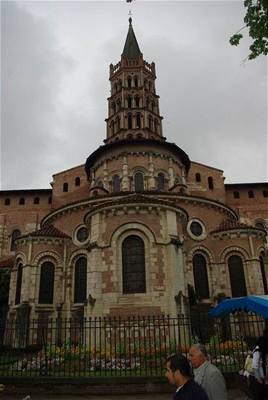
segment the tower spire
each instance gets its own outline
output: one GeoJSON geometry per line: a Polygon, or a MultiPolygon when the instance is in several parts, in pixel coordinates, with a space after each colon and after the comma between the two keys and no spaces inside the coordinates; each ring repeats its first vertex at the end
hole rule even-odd
{"type": "Polygon", "coordinates": [[[134,59],[138,58],[143,55],[142,54],[139,48],[139,47],[133,28],[132,23],[132,19],[130,16],[129,21],[129,27],[128,32],[123,51],[122,56],[128,59],[134,59]]]}

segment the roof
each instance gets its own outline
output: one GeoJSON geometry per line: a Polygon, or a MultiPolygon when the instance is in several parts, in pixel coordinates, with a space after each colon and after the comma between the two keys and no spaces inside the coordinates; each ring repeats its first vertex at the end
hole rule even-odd
{"type": "Polygon", "coordinates": [[[259,229],[252,226],[248,225],[244,223],[240,223],[239,221],[233,220],[226,220],[220,223],[220,224],[212,233],[224,231],[230,230],[245,229],[259,229]]]}
{"type": "Polygon", "coordinates": [[[188,173],[190,166],[190,160],[187,154],[174,143],[166,142],[161,141],[153,139],[139,139],[131,140],[126,139],[122,140],[119,140],[115,142],[101,146],[90,155],[87,159],[85,164],[85,168],[88,178],[90,175],[90,169],[94,164],[99,157],[109,154],[109,152],[114,150],[118,148],[130,148],[131,145],[137,145],[157,146],[161,149],[167,149],[173,152],[181,160],[185,167],[188,173]]]}
{"type": "Polygon", "coordinates": [[[265,186],[268,190],[268,182],[255,182],[253,183],[237,183],[227,184],[223,185],[228,189],[228,188],[233,189],[237,187],[242,188],[240,189],[244,188],[246,189],[252,187],[261,187],[265,186]]]}
{"type": "Polygon", "coordinates": [[[28,234],[24,236],[31,237],[51,237],[66,238],[70,238],[70,237],[52,225],[48,224],[49,225],[45,225],[40,229],[38,230],[28,234]]]}
{"type": "Polygon", "coordinates": [[[251,296],[241,297],[229,299],[224,300],[221,302],[208,313],[212,317],[216,317],[237,311],[250,311],[262,316],[268,319],[268,295],[256,296],[255,295],[251,296]]]}
{"type": "Polygon", "coordinates": [[[127,58],[130,59],[134,59],[139,58],[142,54],[139,48],[139,47],[132,25],[132,18],[129,18],[129,28],[126,40],[123,51],[122,56],[127,58]]]}
{"type": "Polygon", "coordinates": [[[52,193],[52,189],[16,189],[14,190],[0,190],[0,195],[6,195],[4,196],[11,195],[25,194],[24,195],[30,194],[28,195],[35,194],[50,194],[52,193]]]}
{"type": "Polygon", "coordinates": [[[5,268],[11,268],[14,262],[15,258],[14,256],[5,256],[0,258],[0,269],[5,268]]]}

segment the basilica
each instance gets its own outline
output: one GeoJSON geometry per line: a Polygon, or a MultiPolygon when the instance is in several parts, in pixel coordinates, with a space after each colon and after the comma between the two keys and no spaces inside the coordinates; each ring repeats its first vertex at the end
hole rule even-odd
{"type": "Polygon", "coordinates": [[[12,319],[22,315],[32,318],[66,318],[99,316],[172,315],[189,312],[192,306],[207,309],[223,298],[268,293],[267,281],[268,267],[266,232],[268,228],[268,183],[225,184],[222,170],[196,162],[177,145],[168,141],[163,133],[159,99],[156,86],[156,65],[145,60],[138,44],[130,17],[128,31],[120,61],[109,67],[110,92],[104,144],[89,155],[84,164],[54,174],[51,189],[11,190],[0,190],[0,270],[10,270],[10,283],[7,316],[12,319]]]}

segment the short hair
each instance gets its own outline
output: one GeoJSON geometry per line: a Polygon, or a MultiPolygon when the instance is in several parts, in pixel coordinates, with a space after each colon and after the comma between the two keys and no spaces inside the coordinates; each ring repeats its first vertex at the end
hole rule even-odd
{"type": "Polygon", "coordinates": [[[170,368],[172,372],[179,370],[182,375],[186,377],[190,377],[191,375],[191,367],[189,362],[186,357],[180,354],[173,354],[166,359],[166,365],[169,361],[170,365],[170,368]]]}
{"type": "Polygon", "coordinates": [[[194,347],[199,351],[200,351],[206,358],[208,355],[205,345],[204,345],[200,343],[196,343],[191,346],[194,347]]]}

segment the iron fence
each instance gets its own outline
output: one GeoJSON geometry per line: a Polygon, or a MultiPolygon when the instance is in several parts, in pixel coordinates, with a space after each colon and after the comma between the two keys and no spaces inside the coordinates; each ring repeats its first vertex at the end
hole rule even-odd
{"type": "Polygon", "coordinates": [[[187,353],[192,343],[199,342],[205,343],[212,362],[216,364],[224,372],[233,372],[241,369],[248,351],[253,347],[257,337],[261,335],[264,328],[264,321],[255,315],[240,313],[219,319],[209,319],[207,314],[192,314],[188,316],[180,315],[176,317],[164,316],[130,317],[125,319],[121,318],[44,319],[20,320],[22,319],[0,321],[0,377],[38,377],[42,376],[61,377],[122,376],[163,376],[163,362],[169,354],[176,352],[187,353]]]}

